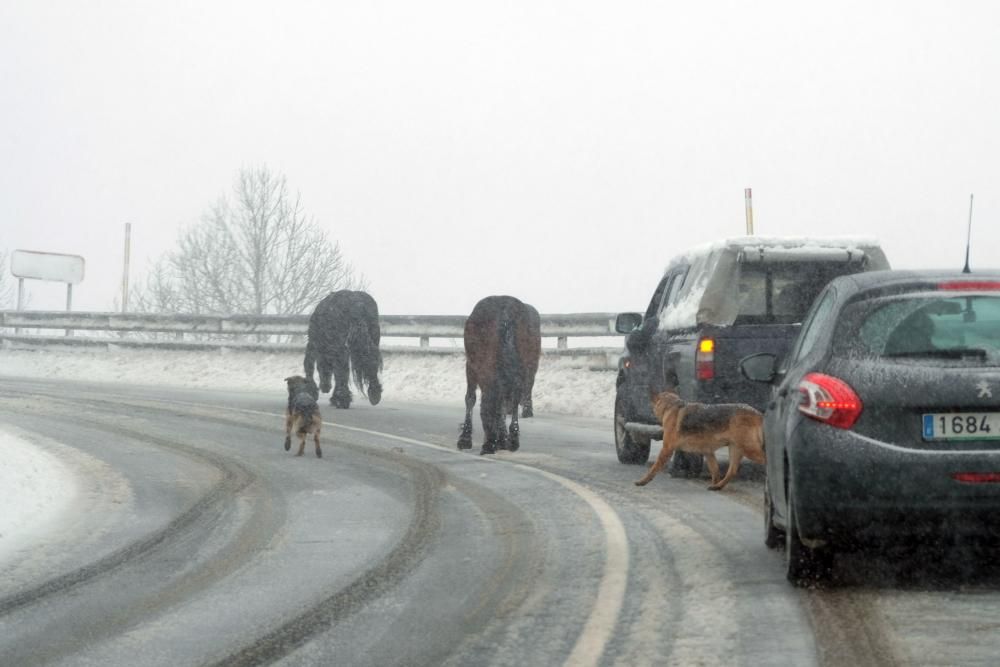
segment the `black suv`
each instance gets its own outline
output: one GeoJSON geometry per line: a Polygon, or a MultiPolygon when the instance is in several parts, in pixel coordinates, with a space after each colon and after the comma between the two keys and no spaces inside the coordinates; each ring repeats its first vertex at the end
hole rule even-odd
{"type": "MultiPolygon", "coordinates": [[[[645,313],[620,313],[616,320],[616,331],[626,335],[625,350],[619,361],[614,412],[614,437],[619,462],[643,465],[649,458],[651,440],[662,439],[662,429],[651,411],[650,392],[673,387],[683,400],[707,403],[746,403],[762,411],[768,398],[766,387],[743,378],[738,367],[740,360],[753,353],[768,352],[780,357],[790,346],[814,298],[831,279],[841,275],[890,268],[877,240],[861,239],[764,238],[751,236],[724,240],[693,249],[672,259],[653,293],[645,313]]],[[[672,475],[699,475],[701,468],[701,457],[677,451],[668,467],[672,475]]]]}

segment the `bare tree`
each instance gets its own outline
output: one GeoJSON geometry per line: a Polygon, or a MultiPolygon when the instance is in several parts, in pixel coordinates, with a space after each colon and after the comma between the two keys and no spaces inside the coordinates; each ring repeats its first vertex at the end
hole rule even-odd
{"type": "MultiPolygon", "coordinates": [[[[179,287],[173,277],[172,267],[166,257],[161,257],[152,264],[148,274],[139,278],[132,286],[129,306],[131,310],[139,312],[160,313],[177,313],[183,310],[180,304],[179,287]]],[[[120,306],[120,301],[116,296],[115,303],[116,311],[120,306]]]]}
{"type": "Polygon", "coordinates": [[[181,232],[176,248],[153,265],[152,272],[137,285],[133,302],[137,310],[207,314],[293,314],[309,312],[329,291],[344,288],[362,289],[365,284],[343,257],[338,244],[303,211],[299,195],[289,194],[285,177],[272,174],[266,167],[241,169],[235,182],[232,199],[223,197],[210,207],[199,223],[181,232]]]}

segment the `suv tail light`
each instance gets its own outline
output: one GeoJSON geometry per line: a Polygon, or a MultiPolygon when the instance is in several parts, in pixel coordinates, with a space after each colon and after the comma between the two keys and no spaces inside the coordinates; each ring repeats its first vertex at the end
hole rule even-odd
{"type": "Polygon", "coordinates": [[[798,408],[800,412],[812,418],[838,428],[849,429],[856,421],[864,408],[861,400],[850,386],[838,378],[820,373],[808,373],[797,386],[802,398],[798,408]]]}
{"type": "Polygon", "coordinates": [[[714,357],[715,341],[711,338],[701,338],[698,343],[696,355],[696,376],[698,380],[708,380],[714,378],[714,357]]]}

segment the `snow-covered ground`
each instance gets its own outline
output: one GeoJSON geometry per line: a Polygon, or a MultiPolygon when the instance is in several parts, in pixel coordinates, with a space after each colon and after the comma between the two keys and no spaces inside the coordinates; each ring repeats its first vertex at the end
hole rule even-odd
{"type": "MultiPolygon", "coordinates": [[[[284,377],[301,373],[302,354],[266,354],[246,352],[182,352],[123,349],[110,351],[101,350],[31,351],[0,349],[0,377],[25,377],[181,387],[264,391],[284,395],[284,377]]],[[[72,472],[58,457],[31,436],[0,423],[0,557],[0,565],[10,555],[27,549],[70,504],[75,492],[72,472]]],[[[614,394],[614,372],[590,370],[587,359],[543,356],[533,391],[534,410],[540,414],[568,414],[612,419],[614,394]]],[[[385,359],[383,373],[383,399],[423,403],[462,403],[465,391],[464,356],[388,354],[385,359]]]]}
{"type": "Polygon", "coordinates": [[[43,535],[71,506],[76,496],[76,481],[70,468],[46,448],[31,440],[28,434],[23,434],[0,423],[0,451],[2,455],[0,466],[0,566],[43,535]]]}
{"type": "MultiPolygon", "coordinates": [[[[220,352],[156,351],[124,348],[113,350],[51,350],[39,351],[0,349],[0,377],[11,376],[179,387],[245,390],[285,393],[284,377],[302,372],[302,354],[272,354],[236,351],[220,352]]],[[[533,400],[537,412],[611,418],[614,398],[614,373],[606,371],[591,370],[588,359],[543,355],[534,385],[533,400]]],[[[466,385],[463,355],[386,354],[382,376],[383,399],[423,403],[463,403],[466,385]]]]}

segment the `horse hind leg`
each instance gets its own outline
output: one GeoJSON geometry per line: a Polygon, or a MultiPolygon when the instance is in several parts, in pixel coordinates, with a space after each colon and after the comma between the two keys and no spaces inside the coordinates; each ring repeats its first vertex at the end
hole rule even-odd
{"type": "Polygon", "coordinates": [[[333,366],[326,358],[320,357],[318,365],[319,377],[320,382],[319,386],[321,393],[325,394],[331,391],[332,387],[331,378],[333,371],[333,366]]]}
{"type": "Polygon", "coordinates": [[[466,409],[464,422],[460,426],[460,435],[457,444],[457,449],[471,449],[473,428],[472,421],[472,412],[476,402],[476,384],[469,379],[467,387],[467,392],[465,398],[465,405],[466,409]]]}
{"type": "Polygon", "coordinates": [[[342,409],[349,409],[352,399],[352,394],[349,387],[349,360],[346,348],[335,357],[333,365],[334,384],[334,388],[330,398],[330,402],[334,407],[342,409]]]}
{"type": "Polygon", "coordinates": [[[484,441],[481,449],[480,454],[492,454],[496,453],[499,442],[498,421],[503,419],[502,410],[502,405],[495,395],[495,389],[483,392],[480,414],[484,431],[484,441]]]}
{"type": "Polygon", "coordinates": [[[510,450],[510,435],[507,428],[506,415],[506,408],[500,412],[496,421],[497,449],[504,450],[510,450]]]}
{"type": "Polygon", "coordinates": [[[518,450],[520,445],[519,438],[519,426],[516,405],[513,411],[509,431],[508,449],[513,452],[518,450]]]}

